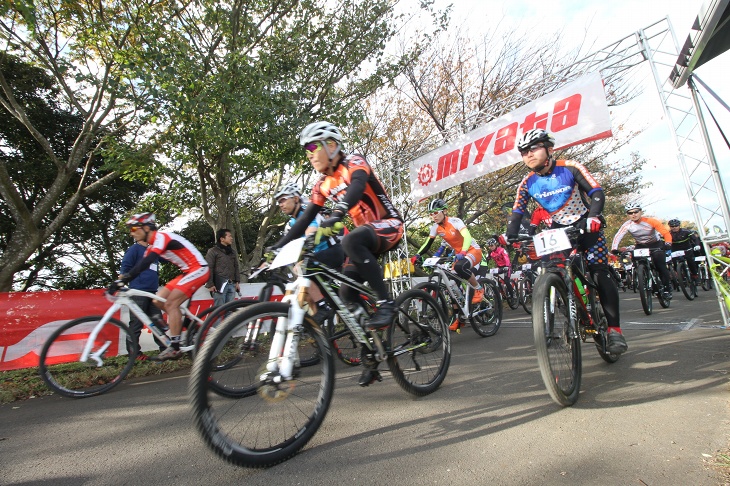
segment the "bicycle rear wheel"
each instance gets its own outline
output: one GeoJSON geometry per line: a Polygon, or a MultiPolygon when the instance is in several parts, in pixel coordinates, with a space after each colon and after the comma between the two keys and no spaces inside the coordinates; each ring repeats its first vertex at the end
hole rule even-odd
{"type": "Polygon", "coordinates": [[[423,290],[411,289],[400,294],[394,303],[399,311],[387,331],[388,364],[395,381],[407,392],[417,396],[424,396],[436,390],[444,380],[450,363],[450,338],[447,324],[440,307],[434,299],[423,290]]]}
{"type": "Polygon", "coordinates": [[[569,306],[566,286],[561,277],[554,273],[545,273],[538,277],[534,289],[533,328],[534,338],[542,379],[552,399],[563,407],[573,405],[577,400],[581,383],[582,363],[580,340],[571,329],[569,319],[569,306]]]}
{"type": "Polygon", "coordinates": [[[90,334],[99,323],[103,316],[87,316],[68,322],[57,329],[44,344],[39,357],[39,372],[42,379],[50,389],[64,396],[72,398],[81,398],[99,395],[118,385],[130,371],[134,364],[135,354],[118,354],[126,353],[125,344],[129,334],[129,328],[119,320],[112,318],[104,324],[92,344],[90,351],[92,355],[97,354],[98,361],[91,358],[86,362],[78,362],[89,339],[90,334]]]}
{"type": "Polygon", "coordinates": [[[267,467],[288,459],[305,446],[322,424],[330,404],[334,388],[334,361],[324,333],[306,318],[303,324],[304,331],[316,342],[320,352],[320,358],[315,365],[295,368],[294,378],[277,385],[266,379],[266,367],[277,320],[288,317],[289,306],[284,303],[267,302],[255,304],[228,317],[216,331],[206,339],[194,363],[189,382],[189,392],[196,426],[208,446],[220,457],[233,464],[249,467],[267,467]],[[219,374],[218,381],[226,380],[226,389],[239,391],[235,399],[211,392],[209,385],[217,360],[231,361],[227,353],[237,354],[239,358],[234,366],[219,374]],[[247,331],[258,322],[266,322],[271,325],[254,342],[247,331]]]}
{"type": "Polygon", "coordinates": [[[470,319],[471,326],[478,335],[482,337],[488,337],[494,335],[498,330],[501,325],[502,317],[502,312],[501,297],[497,286],[491,279],[485,278],[478,279],[482,285],[484,292],[481,302],[477,305],[471,304],[475,308],[472,312],[470,319]]]}
{"type": "Polygon", "coordinates": [[[361,345],[352,334],[347,326],[338,315],[334,315],[327,323],[327,333],[328,339],[332,344],[334,350],[338,358],[344,363],[349,366],[358,366],[361,362],[361,345]]]}

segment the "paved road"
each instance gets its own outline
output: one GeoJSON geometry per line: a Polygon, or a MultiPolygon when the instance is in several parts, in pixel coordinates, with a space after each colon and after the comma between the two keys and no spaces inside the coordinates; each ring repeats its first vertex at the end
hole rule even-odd
{"type": "Polygon", "coordinates": [[[354,384],[359,370],[340,367],[333,405],[322,427],[304,451],[284,464],[265,470],[249,470],[228,465],[210,453],[191,426],[186,394],[186,374],[169,375],[127,383],[104,396],[77,401],[56,397],[39,398],[0,407],[0,484],[107,485],[131,484],[176,485],[186,484],[313,485],[453,484],[722,485],[722,479],[706,465],[707,457],[728,445],[728,371],[730,367],[730,332],[716,327],[720,324],[717,304],[711,293],[702,293],[697,302],[689,303],[679,294],[670,309],[656,309],[654,316],[644,316],[635,294],[622,294],[622,309],[630,350],[619,362],[608,366],[589,346],[585,346],[582,393],[575,407],[561,409],[550,400],[540,380],[527,315],[521,310],[506,310],[504,327],[492,338],[480,339],[469,329],[454,337],[452,366],[442,388],[428,397],[412,400],[389,377],[365,390],[354,384]]]}

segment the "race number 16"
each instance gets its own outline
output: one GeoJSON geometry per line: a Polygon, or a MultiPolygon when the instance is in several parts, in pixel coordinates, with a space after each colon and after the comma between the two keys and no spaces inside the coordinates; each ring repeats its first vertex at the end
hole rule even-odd
{"type": "Polygon", "coordinates": [[[545,230],[532,238],[535,246],[535,251],[538,256],[542,256],[562,250],[572,248],[568,237],[562,228],[545,230]]]}

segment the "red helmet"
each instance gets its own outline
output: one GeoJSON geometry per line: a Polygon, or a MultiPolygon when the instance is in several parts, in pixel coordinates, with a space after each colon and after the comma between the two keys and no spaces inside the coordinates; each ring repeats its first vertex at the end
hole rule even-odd
{"type": "Polygon", "coordinates": [[[128,226],[141,226],[145,225],[148,226],[152,229],[157,229],[155,214],[147,212],[148,213],[141,213],[135,214],[127,220],[125,224],[128,226]]]}

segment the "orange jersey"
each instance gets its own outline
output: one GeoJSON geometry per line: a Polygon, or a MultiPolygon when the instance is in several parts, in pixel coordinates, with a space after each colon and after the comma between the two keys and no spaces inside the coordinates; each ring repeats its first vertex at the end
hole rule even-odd
{"type": "Polygon", "coordinates": [[[352,154],[347,156],[337,167],[332,175],[324,175],[314,186],[311,197],[311,203],[320,206],[324,206],[326,200],[330,200],[336,203],[342,201],[350,185],[353,174],[357,171],[365,171],[368,176],[366,185],[361,200],[349,208],[348,212],[355,226],[361,226],[367,223],[387,219],[397,219],[402,221],[402,217],[391,202],[382,185],[364,158],[360,155],[352,154]]]}
{"type": "MultiPolygon", "coordinates": [[[[466,227],[462,220],[458,218],[445,216],[443,221],[439,224],[434,223],[431,228],[429,236],[430,238],[434,238],[437,236],[441,236],[444,242],[457,251],[462,251],[464,242],[464,238],[460,231],[466,227]]],[[[472,249],[480,249],[480,247],[472,237],[472,240],[470,246],[467,250],[472,249]]]]}

